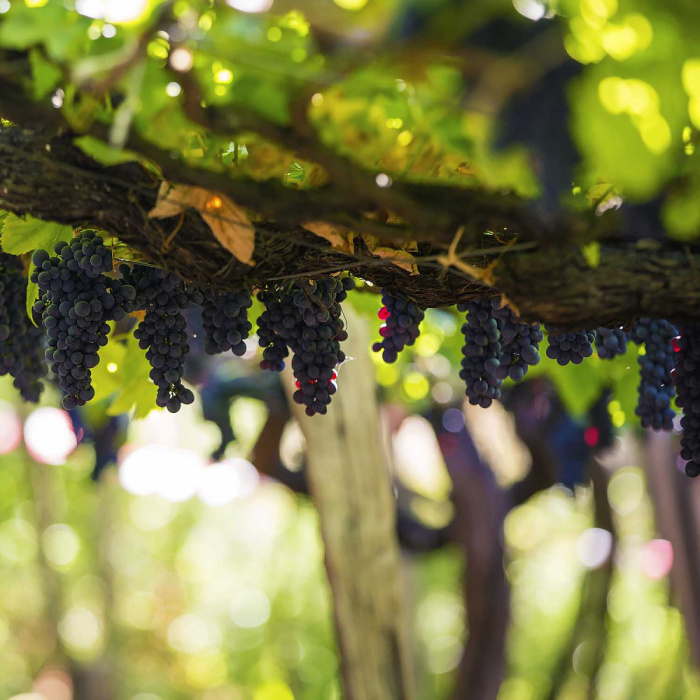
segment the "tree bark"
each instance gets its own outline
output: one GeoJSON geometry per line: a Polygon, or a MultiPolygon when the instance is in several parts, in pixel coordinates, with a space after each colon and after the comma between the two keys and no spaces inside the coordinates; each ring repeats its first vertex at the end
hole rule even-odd
{"type": "Polygon", "coordinates": [[[674,597],[683,617],[693,665],[700,668],[700,605],[697,594],[700,587],[700,555],[698,551],[698,542],[700,535],[700,514],[697,496],[698,490],[694,481],[690,485],[686,476],[679,470],[674,468],[675,455],[669,434],[648,431],[648,450],[645,454],[645,470],[649,485],[648,491],[653,502],[657,528],[660,535],[672,542],[674,562],[669,574],[674,597]]]}
{"type": "MultiPolygon", "coordinates": [[[[325,549],[325,563],[332,591],[346,697],[350,700],[409,700],[414,697],[409,643],[402,597],[400,553],[396,533],[394,496],[380,441],[373,366],[368,351],[368,334],[362,321],[348,307],[346,311],[348,326],[352,330],[345,353],[354,359],[345,365],[339,379],[342,389],[334,397],[331,409],[326,416],[307,418],[302,407],[292,404],[307,441],[307,468],[310,491],[319,514],[325,549]]],[[[286,372],[286,388],[290,397],[294,390],[293,376],[286,372]]]]}
{"type": "MultiPolygon", "coordinates": [[[[545,216],[538,222],[534,211],[505,197],[499,202],[495,196],[451,188],[410,188],[406,191],[424,204],[430,197],[451,207],[452,227],[435,228],[384,224],[361,215],[362,197],[355,202],[354,225],[373,233],[385,244],[400,245],[408,239],[419,241],[415,257],[419,274],[411,275],[388,260],[377,258],[359,238],[352,253],[339,252],[300,225],[317,216],[339,221],[350,211],[349,193],[323,187],[307,191],[292,190],[274,182],[254,182],[189,168],[172,161],[162,163],[164,173],[207,188],[219,188],[255,214],[255,267],[238,262],[220,245],[198,212],[189,208],[184,216],[155,220],[146,216],[155,203],[161,180],[154,172],[135,162],[106,168],[72,145],[71,135],[0,126],[0,208],[75,226],[97,227],[118,238],[144,256],[196,283],[220,289],[275,284],[294,277],[313,277],[345,269],[381,287],[402,291],[423,307],[447,306],[473,297],[505,295],[526,320],[547,322],[567,328],[588,328],[630,321],[642,315],[689,322],[700,320],[700,254],[688,247],[650,242],[629,243],[611,238],[600,243],[600,263],[592,268],[579,248],[568,239],[542,237],[550,226],[545,216]],[[439,261],[461,221],[479,232],[498,220],[521,224],[518,246],[499,245],[493,235],[468,235],[455,256],[479,268],[490,267],[494,285],[490,288],[457,267],[439,261]],[[466,201],[460,212],[444,190],[466,201]]],[[[155,157],[163,157],[146,144],[142,150],[155,157]]]]}

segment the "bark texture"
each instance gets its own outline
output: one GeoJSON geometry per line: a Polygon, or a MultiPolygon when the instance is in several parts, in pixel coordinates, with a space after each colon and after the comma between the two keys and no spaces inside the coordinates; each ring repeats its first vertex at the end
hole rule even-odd
{"type": "Polygon", "coordinates": [[[573,239],[547,238],[551,222],[507,195],[499,202],[490,194],[477,201],[474,191],[422,186],[403,189],[401,197],[413,196],[415,207],[444,205],[447,214],[435,217],[436,227],[431,229],[416,213],[416,225],[390,224],[360,215],[365,200],[360,192],[352,213],[347,194],[330,185],[309,191],[290,190],[278,183],[239,180],[182,165],[144,145],[144,153],[159,160],[164,175],[171,181],[187,182],[222,192],[255,214],[255,267],[239,262],[220,245],[198,212],[189,208],[183,217],[153,220],[146,216],[156,200],[161,178],[155,170],[134,162],[108,167],[94,161],[73,145],[70,133],[0,126],[0,208],[76,226],[96,226],[114,235],[147,258],[201,284],[227,290],[242,284],[261,287],[298,276],[318,276],[344,268],[378,286],[403,291],[423,307],[445,306],[476,296],[505,294],[526,320],[548,322],[562,327],[581,328],[630,321],[641,315],[688,321],[700,319],[700,254],[688,247],[644,241],[626,242],[611,238],[600,241],[600,263],[592,268],[573,239]],[[374,256],[359,238],[352,253],[334,251],[326,241],[303,228],[301,222],[320,217],[337,223],[344,222],[379,237],[385,245],[399,245],[409,239],[420,241],[416,255],[420,275],[412,275],[388,261],[374,256]],[[491,267],[494,285],[489,288],[459,268],[440,261],[460,225],[468,230],[457,256],[477,268],[491,267]],[[520,232],[515,246],[497,244],[501,237],[472,231],[494,230],[498,222],[520,232]],[[454,208],[455,193],[465,195],[462,212],[454,208]]]}

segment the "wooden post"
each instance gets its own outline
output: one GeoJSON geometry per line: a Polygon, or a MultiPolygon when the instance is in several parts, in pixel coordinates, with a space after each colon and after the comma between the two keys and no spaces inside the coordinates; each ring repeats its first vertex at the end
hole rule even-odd
{"type": "MultiPolygon", "coordinates": [[[[414,697],[409,644],[402,598],[400,555],[396,532],[394,495],[381,444],[374,369],[369,353],[369,340],[366,325],[348,305],[345,309],[350,337],[342,346],[350,359],[341,369],[338,389],[326,416],[306,417],[303,408],[290,401],[307,441],[307,467],[310,492],[319,514],[321,530],[325,545],[325,562],[334,600],[334,609],[346,698],[350,700],[409,700],[414,697]]],[[[295,389],[291,372],[286,370],[284,381],[289,396],[295,389]]]]}

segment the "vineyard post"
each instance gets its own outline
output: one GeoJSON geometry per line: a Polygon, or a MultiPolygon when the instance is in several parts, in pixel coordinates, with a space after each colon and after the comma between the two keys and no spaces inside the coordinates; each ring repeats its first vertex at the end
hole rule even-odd
{"type": "MultiPolygon", "coordinates": [[[[343,366],[339,380],[342,390],[337,393],[327,415],[308,418],[301,407],[291,402],[307,442],[308,458],[307,467],[310,491],[319,514],[321,531],[325,546],[325,562],[334,602],[334,610],[346,697],[350,700],[410,700],[414,697],[410,646],[402,597],[401,566],[396,530],[394,497],[381,441],[374,369],[368,350],[369,343],[366,325],[349,306],[345,307],[349,337],[344,346],[350,361],[343,366]]],[[[291,372],[285,372],[285,388],[290,398],[295,388],[291,372]]]]}

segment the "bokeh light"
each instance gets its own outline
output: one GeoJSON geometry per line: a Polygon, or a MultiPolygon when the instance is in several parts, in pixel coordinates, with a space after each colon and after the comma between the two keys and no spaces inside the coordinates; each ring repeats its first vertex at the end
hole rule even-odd
{"type": "Polygon", "coordinates": [[[181,449],[158,444],[134,448],[120,463],[119,476],[122,486],[129,492],[135,495],[145,495],[156,494],[168,501],[176,503],[185,501],[194,496],[201,486],[205,462],[199,454],[191,450],[181,449]]]}
{"type": "Polygon", "coordinates": [[[663,539],[654,539],[644,544],[641,550],[639,562],[642,570],[650,579],[657,580],[662,578],[669,574],[672,567],[674,558],[673,546],[670,541],[663,539]]]}
{"type": "Polygon", "coordinates": [[[215,464],[211,465],[204,470],[200,487],[198,493],[199,498],[208,505],[215,506],[222,506],[237,498],[244,498],[253,494],[259,483],[259,476],[257,471],[251,463],[241,458],[234,458],[215,464]]]}
{"type": "Polygon", "coordinates": [[[64,464],[67,458],[77,446],[77,439],[69,416],[64,410],[51,407],[42,407],[32,412],[24,423],[24,438],[27,449],[33,458],[38,461],[46,464],[59,465],[64,464]]]}
{"type": "Polygon", "coordinates": [[[579,558],[584,567],[591,569],[595,569],[599,568],[605,564],[610,556],[612,550],[613,542],[612,534],[608,531],[600,528],[591,528],[584,531],[578,538],[576,545],[576,550],[579,558]]]}
{"type": "Polygon", "coordinates": [[[271,9],[274,0],[226,0],[227,4],[233,8],[248,13],[260,13],[265,12],[271,9]]]}
{"type": "Polygon", "coordinates": [[[270,616],[271,607],[269,599],[263,591],[258,589],[245,589],[238,592],[232,600],[230,606],[230,613],[231,619],[238,627],[247,628],[252,628],[257,627],[266,623],[270,616]]]}

